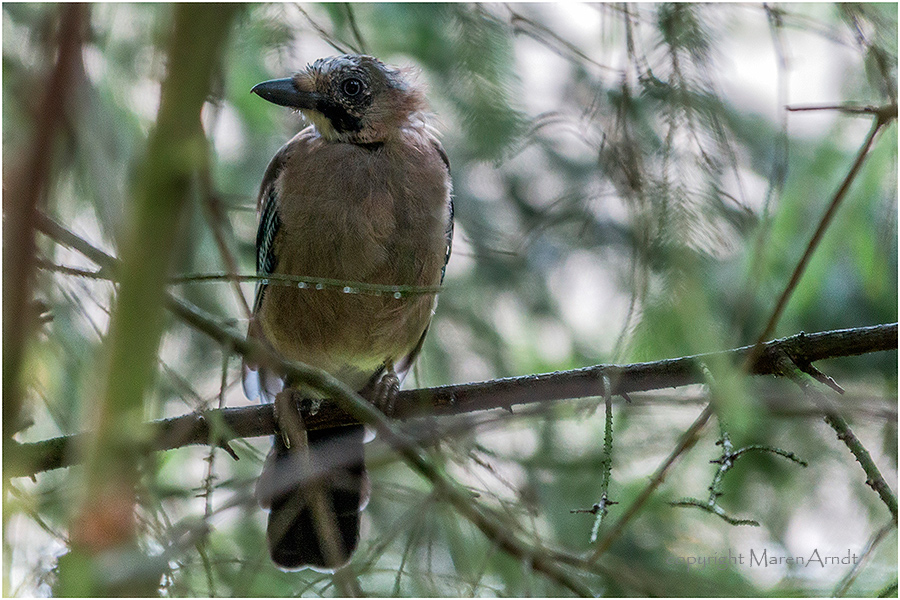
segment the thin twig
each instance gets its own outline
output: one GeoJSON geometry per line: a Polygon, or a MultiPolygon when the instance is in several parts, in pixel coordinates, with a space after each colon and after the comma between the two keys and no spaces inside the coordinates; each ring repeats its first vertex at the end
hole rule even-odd
{"type": "Polygon", "coordinates": [[[895,494],[887,483],[865,447],[855,435],[846,420],[833,409],[831,400],[818,386],[822,385],[816,379],[802,371],[791,357],[785,354],[778,358],[778,365],[783,375],[794,381],[813,402],[821,408],[826,411],[825,422],[834,429],[839,440],[845,444],[863,469],[867,477],[866,484],[876,492],[890,511],[895,525],[898,520],[898,502],[895,494]]]}
{"type": "Polygon", "coordinates": [[[644,488],[621,517],[599,542],[596,549],[588,560],[594,562],[607,551],[613,542],[621,536],[626,526],[641,509],[652,494],[663,482],[669,470],[680,456],[692,448],[699,439],[700,433],[714,411],[709,403],[681,437],[675,449],[657,469],[652,476],[650,481],[644,488]]]}
{"type": "Polygon", "coordinates": [[[592,544],[596,541],[603,520],[608,513],[608,506],[619,503],[609,500],[609,487],[611,479],[613,443],[613,422],[611,384],[608,376],[603,376],[603,386],[604,390],[603,397],[605,409],[604,448],[601,464],[600,499],[592,508],[595,518],[590,537],[592,544]]]}
{"type": "MultiPolygon", "coordinates": [[[[225,272],[199,273],[171,276],[167,282],[172,285],[179,285],[197,283],[240,282],[256,282],[263,281],[267,285],[282,285],[310,291],[336,290],[349,294],[365,294],[377,296],[389,295],[398,299],[416,295],[437,294],[443,290],[442,286],[423,286],[376,284],[349,280],[285,274],[271,274],[263,275],[239,274],[233,271],[225,272]]],[[[113,274],[104,269],[96,271],[50,263],[45,260],[38,260],[39,268],[68,275],[96,279],[115,281],[113,274]]],[[[249,314],[249,306],[244,313],[249,314]]]]}
{"type": "MultiPolygon", "coordinates": [[[[856,177],[879,131],[889,120],[879,115],[875,121],[852,166],[834,195],[815,232],[809,242],[803,255],[793,271],[790,279],[779,298],[767,324],[758,337],[756,343],[757,349],[772,335],[790,298],[833,218],[838,208],[856,177]]],[[[748,364],[752,363],[758,351],[754,350],[748,359],[748,364]]],[[[896,117],[896,106],[894,113],[896,117]]]]}
{"type": "MultiPolygon", "coordinates": [[[[747,278],[743,284],[743,290],[737,295],[739,299],[735,311],[735,323],[745,323],[756,297],[756,292],[764,275],[764,259],[773,225],[772,207],[780,205],[788,172],[790,148],[788,133],[788,111],[779,111],[779,129],[773,146],[771,170],[761,212],[749,255],[750,259],[747,278]]],[[[777,58],[777,89],[776,108],[786,106],[790,88],[788,53],[784,36],[784,26],[781,10],[768,4],[763,4],[769,26],[773,49],[777,58]]]]}
{"type": "Polygon", "coordinates": [[[687,498],[677,501],[671,502],[670,505],[676,507],[686,507],[699,509],[717,516],[732,526],[748,526],[759,527],[759,522],[752,519],[741,519],[730,516],[719,504],[715,503],[706,502],[693,498],[687,498]]]}
{"type": "MultiPolygon", "coordinates": [[[[805,467],[807,463],[797,457],[794,453],[770,446],[754,445],[746,446],[736,450],[730,438],[724,418],[719,413],[717,417],[720,428],[720,437],[716,444],[722,447],[722,452],[719,458],[709,462],[719,465],[708,488],[709,494],[705,502],[694,498],[685,498],[669,504],[678,507],[693,507],[706,511],[719,517],[728,523],[735,526],[759,526],[759,522],[752,519],[740,519],[729,515],[719,503],[719,498],[724,495],[723,482],[725,475],[734,467],[736,462],[742,455],[753,451],[770,452],[788,459],[805,467]]],[[[702,368],[705,375],[711,406],[722,406],[724,402],[724,396],[720,386],[710,370],[704,364],[702,368]]]]}
{"type": "Polygon", "coordinates": [[[853,115],[872,115],[879,116],[883,113],[893,111],[895,119],[897,108],[895,105],[889,105],[885,107],[877,107],[869,105],[864,106],[852,105],[811,105],[807,106],[785,106],[786,110],[792,112],[827,111],[836,111],[853,115]]]}
{"type": "Polygon", "coordinates": [[[349,49],[344,46],[322,27],[312,19],[312,17],[300,6],[295,4],[294,7],[304,16],[307,21],[314,29],[321,39],[325,41],[341,54],[347,54],[349,49]]]}
{"type": "Polygon", "coordinates": [[[348,23],[358,45],[358,51],[363,54],[367,54],[368,52],[367,45],[359,29],[356,21],[352,3],[343,3],[343,6],[347,15],[348,23]]]}
{"type": "Polygon", "coordinates": [[[514,10],[508,2],[505,6],[510,14],[510,23],[514,33],[521,33],[527,35],[562,57],[570,60],[574,57],[593,65],[607,72],[620,73],[621,70],[600,63],[585,54],[582,50],[547,27],[529,18],[514,10]],[[554,41],[557,45],[551,44],[548,39],[554,41]]]}
{"type": "Polygon", "coordinates": [[[252,312],[240,286],[240,281],[237,276],[238,270],[237,262],[225,238],[223,231],[223,225],[226,220],[220,200],[213,190],[212,176],[207,162],[201,172],[200,178],[205,204],[208,209],[208,223],[219,251],[220,255],[226,266],[226,278],[231,284],[234,296],[245,318],[253,324],[252,312]]]}
{"type": "Polygon", "coordinates": [[[209,282],[234,281],[242,282],[249,281],[264,281],[266,285],[286,285],[312,291],[331,290],[338,290],[348,294],[392,295],[397,299],[413,295],[436,294],[442,290],[441,286],[421,286],[377,284],[348,280],[319,277],[282,274],[254,275],[245,275],[225,273],[199,273],[170,277],[170,282],[174,284],[209,282]]]}
{"type": "Polygon", "coordinates": [[[885,525],[872,536],[861,553],[859,558],[848,572],[837,585],[832,593],[832,597],[841,597],[845,595],[878,545],[886,538],[889,533],[896,530],[897,526],[896,522],[890,522],[885,525]]]}

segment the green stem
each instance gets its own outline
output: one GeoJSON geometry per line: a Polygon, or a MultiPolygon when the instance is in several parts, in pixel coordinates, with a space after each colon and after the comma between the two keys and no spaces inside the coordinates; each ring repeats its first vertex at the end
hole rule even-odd
{"type": "Polygon", "coordinates": [[[146,581],[115,581],[115,569],[105,573],[101,556],[110,551],[118,556],[137,551],[134,512],[135,495],[142,444],[151,434],[144,422],[144,400],[153,382],[157,361],[157,353],[164,327],[164,303],[166,278],[177,246],[179,225],[191,198],[192,177],[206,161],[207,144],[200,119],[211,85],[213,74],[230,30],[229,24],[240,8],[237,4],[181,4],[174,7],[173,27],[167,54],[168,72],[162,84],[157,122],[148,140],[147,150],[134,183],[129,224],[122,241],[122,258],[119,270],[119,291],[110,327],[106,374],[96,401],[90,410],[93,432],[82,449],[85,459],[81,504],[77,505],[71,529],[73,551],[60,564],[58,595],[156,594],[159,584],[150,575],[146,581]]]}

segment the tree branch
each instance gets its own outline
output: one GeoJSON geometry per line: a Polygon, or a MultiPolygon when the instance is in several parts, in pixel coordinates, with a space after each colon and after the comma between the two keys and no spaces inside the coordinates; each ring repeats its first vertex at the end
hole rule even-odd
{"type": "Polygon", "coordinates": [[[56,61],[45,79],[35,88],[42,90],[35,102],[34,135],[26,148],[4,149],[6,167],[3,180],[2,265],[3,290],[2,295],[2,359],[3,369],[2,386],[3,408],[2,432],[4,448],[22,426],[20,411],[22,403],[21,373],[27,345],[36,324],[32,291],[36,249],[34,230],[36,217],[39,213],[55,175],[52,168],[55,142],[64,122],[71,102],[70,97],[78,81],[82,48],[86,36],[90,10],[88,4],[72,4],[60,5],[57,38],[55,43],[56,61]]]}
{"type": "MultiPolygon", "coordinates": [[[[773,334],[787,304],[805,271],[807,266],[833,219],[839,207],[857,176],[873,144],[876,137],[883,127],[896,118],[897,114],[897,106],[889,106],[873,110],[876,117],[871,129],[857,155],[856,159],[833,197],[821,219],[791,277],[781,294],[765,327],[757,340],[757,345],[762,344],[764,340],[773,334]]],[[[747,361],[752,362],[755,357],[752,353],[747,361]]]]}
{"type": "MultiPolygon", "coordinates": [[[[826,358],[861,354],[897,348],[897,323],[807,335],[803,333],[759,346],[739,348],[725,352],[623,366],[601,365],[577,370],[402,392],[397,400],[395,414],[398,418],[461,413],[570,398],[621,394],[703,382],[701,365],[724,354],[736,364],[755,353],[748,372],[752,374],[777,374],[777,358],[786,354],[802,365],[826,358]]],[[[165,297],[166,306],[184,322],[215,339],[226,348],[269,367],[335,399],[310,410],[308,401],[300,404],[308,430],[362,421],[373,426],[389,445],[464,517],[512,556],[531,556],[531,567],[580,595],[590,595],[590,590],[577,584],[561,566],[531,551],[517,537],[496,526],[496,521],[473,505],[471,496],[443,475],[429,458],[418,451],[414,438],[392,427],[379,411],[329,374],[302,364],[285,361],[267,349],[222,325],[215,317],[168,293],[165,297]]],[[[155,436],[145,451],[175,448],[192,444],[226,444],[228,439],[274,434],[276,428],[271,404],[237,409],[219,409],[151,423],[155,436]]],[[[71,449],[85,433],[29,444],[18,444],[15,449],[15,471],[7,470],[7,477],[24,476],[72,464],[71,449]]],[[[40,213],[37,228],[52,238],[84,253],[106,270],[116,271],[118,261],[40,213]]]]}
{"type": "Polygon", "coordinates": [[[845,419],[837,413],[830,398],[821,390],[817,386],[816,380],[810,375],[803,372],[802,368],[795,359],[785,354],[778,357],[778,365],[783,375],[795,382],[812,401],[825,411],[825,422],[834,429],[838,437],[848,448],[867,475],[866,484],[872,488],[880,497],[891,513],[894,524],[898,519],[898,499],[887,483],[868,451],[853,432],[845,419]]]}
{"type": "MultiPolygon", "coordinates": [[[[726,351],[630,365],[601,365],[567,371],[492,380],[484,382],[401,391],[396,401],[394,416],[401,419],[457,414],[559,400],[604,396],[604,377],[609,377],[612,396],[704,382],[700,365],[725,355],[736,366],[754,349],[753,345],[726,351]]],[[[857,355],[897,349],[898,327],[895,323],[875,326],[796,335],[766,343],[750,371],[753,375],[780,375],[778,358],[784,353],[800,365],[828,358],[857,355]]],[[[222,444],[231,439],[275,434],[276,426],[271,405],[264,405],[212,410],[152,422],[153,441],[147,451],[167,450],[195,444],[208,444],[212,439],[222,444]]],[[[13,477],[32,476],[41,472],[75,464],[72,450],[82,441],[85,434],[75,434],[32,443],[17,444],[6,475],[13,477]]],[[[169,296],[168,307],[189,324],[242,353],[248,350],[246,340],[222,326],[211,316],[188,303],[169,296]]],[[[313,413],[307,400],[300,402],[306,427],[311,430],[358,422],[332,401],[322,402],[313,413]]]]}

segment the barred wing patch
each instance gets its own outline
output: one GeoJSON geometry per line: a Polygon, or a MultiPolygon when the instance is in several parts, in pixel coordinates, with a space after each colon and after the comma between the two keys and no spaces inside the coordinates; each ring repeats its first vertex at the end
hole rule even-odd
{"type": "Polygon", "coordinates": [[[445,260],[441,270],[441,275],[440,282],[442,285],[445,276],[446,268],[450,258],[452,250],[452,244],[454,229],[454,204],[451,196],[448,204],[449,216],[448,225],[445,232],[446,248],[445,260]]]}
{"type": "MultiPolygon", "coordinates": [[[[440,282],[443,283],[447,265],[451,256],[453,235],[454,231],[454,206],[452,196],[449,199],[448,206],[449,216],[447,228],[445,232],[446,247],[446,251],[444,264],[441,270],[441,277],[440,282]]],[[[436,140],[432,142],[447,170],[448,177],[451,174],[451,168],[449,158],[446,153],[441,144],[436,140]]]]}
{"type": "MultiPolygon", "coordinates": [[[[274,242],[281,225],[281,221],[277,208],[277,201],[274,186],[271,186],[263,201],[256,241],[257,253],[256,268],[258,276],[262,277],[274,273],[277,263],[277,257],[274,252],[274,242]]],[[[264,281],[258,280],[256,288],[256,296],[252,312],[257,313],[261,306],[266,288],[264,281]]]]}

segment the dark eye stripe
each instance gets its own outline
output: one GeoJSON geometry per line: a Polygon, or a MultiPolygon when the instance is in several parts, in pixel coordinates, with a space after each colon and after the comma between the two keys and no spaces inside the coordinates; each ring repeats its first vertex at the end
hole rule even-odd
{"type": "Polygon", "coordinates": [[[360,118],[351,114],[341,105],[328,100],[322,100],[317,104],[316,109],[328,119],[334,129],[339,133],[358,132],[362,130],[362,122],[360,118]]]}

